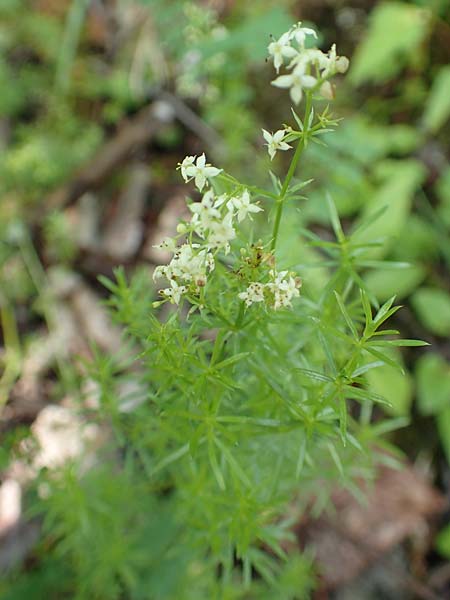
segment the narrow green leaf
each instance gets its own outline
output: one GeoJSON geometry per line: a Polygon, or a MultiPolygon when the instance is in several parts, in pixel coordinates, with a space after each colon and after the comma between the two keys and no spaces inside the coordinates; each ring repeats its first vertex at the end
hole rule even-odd
{"type": "Polygon", "coordinates": [[[352,334],[356,341],[358,338],[358,334],[354,324],[346,308],[342,299],[336,290],[335,289],[334,293],[340,309],[343,316],[352,334]]]}
{"type": "Polygon", "coordinates": [[[217,458],[214,447],[213,440],[212,436],[210,436],[208,444],[208,454],[211,467],[215,477],[221,491],[226,489],[225,481],[217,460],[217,458]]]}
{"type": "Polygon", "coordinates": [[[385,363],[381,361],[377,361],[369,363],[368,363],[354,370],[352,374],[351,373],[351,378],[354,379],[364,374],[370,370],[384,365],[385,363]]]}
{"type": "Polygon", "coordinates": [[[368,345],[373,346],[387,347],[391,346],[398,347],[414,347],[429,346],[429,343],[421,340],[407,339],[397,339],[395,340],[376,340],[367,342],[368,345]]]}
{"type": "Polygon", "coordinates": [[[306,455],[307,442],[307,438],[306,433],[302,433],[302,438],[300,444],[299,451],[296,468],[296,479],[300,479],[299,478],[303,469],[304,464],[306,455]]]}
{"type": "Polygon", "coordinates": [[[338,241],[342,242],[346,239],[341,225],[336,207],[331,196],[328,192],[326,196],[330,218],[332,227],[338,241]]]}
{"type": "Polygon", "coordinates": [[[390,402],[384,397],[369,390],[346,385],[344,387],[347,397],[358,400],[363,401],[369,400],[373,402],[390,406],[390,402]]]}
{"type": "Polygon", "coordinates": [[[303,133],[304,128],[303,123],[300,117],[298,116],[293,108],[291,108],[291,111],[296,122],[301,132],[302,131],[303,133]]]}
{"type": "Polygon", "coordinates": [[[370,326],[372,322],[372,311],[370,301],[368,295],[364,289],[360,289],[360,294],[364,312],[365,318],[365,329],[364,333],[367,334],[370,330],[370,326]]]}
{"type": "Polygon", "coordinates": [[[249,488],[253,487],[252,486],[250,481],[245,473],[242,468],[234,457],[231,451],[217,438],[213,438],[216,445],[223,454],[225,459],[229,463],[230,468],[241,481],[245,485],[249,488]]]}
{"type": "Polygon", "coordinates": [[[403,367],[389,357],[382,353],[376,350],[372,347],[368,347],[364,346],[364,349],[371,354],[381,361],[397,369],[402,373],[404,374],[404,370],[403,367]]]}
{"type": "Polygon", "coordinates": [[[294,370],[303,374],[307,377],[312,380],[317,381],[328,383],[334,383],[334,380],[328,376],[327,376],[322,373],[307,369],[297,367],[294,370]]]}
{"type": "Polygon", "coordinates": [[[337,451],[336,450],[334,446],[330,441],[327,445],[327,447],[334,462],[341,476],[344,477],[344,471],[343,466],[337,451]]]}
{"type": "Polygon", "coordinates": [[[346,400],[343,394],[340,393],[338,397],[339,403],[339,412],[340,430],[342,439],[344,446],[346,445],[347,431],[347,409],[346,400]]]}

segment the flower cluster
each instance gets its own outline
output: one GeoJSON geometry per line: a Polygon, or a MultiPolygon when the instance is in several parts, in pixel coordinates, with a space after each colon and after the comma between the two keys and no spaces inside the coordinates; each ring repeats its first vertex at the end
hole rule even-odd
{"type": "MultiPolygon", "coordinates": [[[[189,205],[192,216],[189,222],[180,223],[177,229],[179,234],[176,238],[167,238],[157,247],[166,249],[174,254],[169,264],[155,267],[153,279],[166,278],[171,286],[159,291],[164,300],[178,305],[184,293],[198,295],[206,284],[208,276],[215,268],[215,256],[220,250],[227,254],[230,250],[230,243],[236,236],[235,226],[253,213],[261,212],[262,208],[252,202],[248,190],[244,189],[235,194],[223,194],[217,197],[213,190],[209,189],[204,193],[200,202],[194,202],[189,205]],[[184,238],[185,242],[178,245],[180,238],[184,238]]],[[[200,192],[210,180],[222,171],[206,163],[206,158],[204,154],[199,157],[187,156],[179,166],[184,180],[189,181],[193,179],[200,192]]]]}
{"type": "Polygon", "coordinates": [[[251,282],[245,291],[239,294],[239,298],[245,302],[246,306],[250,306],[254,303],[264,303],[274,309],[277,310],[281,308],[288,308],[292,306],[292,299],[300,295],[301,279],[286,271],[278,272],[272,268],[269,273],[270,277],[270,281],[266,283],[256,282],[251,282]]]}
{"type": "Polygon", "coordinates": [[[289,89],[291,98],[297,105],[302,99],[304,89],[318,89],[323,97],[331,100],[334,96],[333,88],[328,79],[337,73],[345,73],[350,63],[346,57],[337,55],[334,43],[328,53],[324,53],[316,47],[305,48],[305,42],[307,37],[317,38],[315,31],[309,28],[302,27],[300,21],[277,40],[271,42],[268,47],[269,55],[273,57],[274,64],[277,74],[286,59],[290,60],[286,67],[291,73],[276,78],[271,84],[277,87],[289,89]],[[298,47],[292,46],[294,41],[298,47]]]}

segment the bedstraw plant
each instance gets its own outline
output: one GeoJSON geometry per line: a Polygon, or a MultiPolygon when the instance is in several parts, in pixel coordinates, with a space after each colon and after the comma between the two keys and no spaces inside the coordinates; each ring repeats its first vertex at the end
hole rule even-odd
{"type": "Polygon", "coordinates": [[[381,306],[365,289],[360,270],[378,264],[370,255],[379,240],[364,240],[364,228],[377,218],[377,213],[356,228],[344,230],[330,196],[327,200],[334,239],[321,240],[313,231],[299,230],[289,244],[299,243],[300,237],[320,251],[319,267],[328,273],[327,283],[320,288],[310,282],[312,270],[289,264],[279,250],[292,210],[308,200],[302,195],[308,183],[300,160],[310,144],[324,144],[320,136],[338,126],[325,103],[335,96],[334,78],[346,72],[350,62],[332,47],[326,54],[314,46],[317,33],[299,23],[267,47],[277,75],[271,85],[288,90],[294,105],[290,121],[274,132],[261,132],[271,161],[290,154],[290,165],[282,178],[270,171],[270,190],[240,180],[207,162],[205,155],[188,156],[178,165],[182,178],[196,189],[188,203],[190,218],[179,222],[176,235],[159,245],[169,255],[168,263],[154,268],[159,298],[152,298],[146,272],[139,271],[128,284],[122,269],[116,270],[116,281],[102,280],[112,293],[110,305],[117,321],[123,325],[127,342],[122,358],[97,355],[89,370],[99,389],[99,406],[91,417],[108,424],[117,461],[105,450],[106,466],[69,470],[64,477],[52,477],[46,494],[47,532],[56,521],[58,532],[53,542],[56,556],[72,574],[71,586],[81,598],[308,598],[312,585],[309,554],[295,552],[292,526],[308,511],[319,512],[327,505],[331,491],[341,485],[361,497],[359,482],[372,480],[377,464],[395,462],[396,452],[381,436],[402,424],[384,417],[374,406],[387,402],[369,388],[366,374],[386,363],[401,369],[392,358],[391,348],[422,343],[398,338],[398,331],[382,328],[398,308],[391,299],[381,306]],[[69,513],[61,496],[73,497],[75,509],[69,513]]]}

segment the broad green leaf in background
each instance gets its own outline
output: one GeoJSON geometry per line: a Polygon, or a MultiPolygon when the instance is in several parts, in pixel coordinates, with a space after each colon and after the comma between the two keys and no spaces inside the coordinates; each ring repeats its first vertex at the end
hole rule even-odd
{"type": "Polygon", "coordinates": [[[292,19],[283,8],[275,8],[271,10],[254,17],[250,20],[245,21],[231,30],[227,36],[222,39],[200,45],[199,49],[204,56],[210,56],[218,52],[224,52],[229,53],[234,51],[243,52],[250,60],[260,61],[265,59],[267,55],[267,47],[270,42],[269,33],[276,37],[288,29],[292,24],[292,19]]]}
{"type": "MultiPolygon", "coordinates": [[[[439,217],[450,230],[450,167],[447,167],[446,169],[439,178],[435,185],[435,190],[438,197],[440,201],[437,211],[439,217]]],[[[449,244],[450,246],[450,239],[449,244]]]]}
{"type": "Polygon", "coordinates": [[[440,554],[446,557],[450,558],[450,525],[439,532],[436,538],[435,543],[436,548],[440,554]]]}
{"type": "Polygon", "coordinates": [[[365,35],[353,58],[350,77],[354,84],[358,85],[370,81],[378,83],[388,80],[395,75],[404,67],[414,62],[419,57],[419,48],[429,30],[431,14],[428,10],[400,2],[383,2],[375,7],[371,15],[369,28],[365,35]]]}
{"type": "Polygon", "coordinates": [[[411,299],[412,305],[419,319],[422,323],[429,331],[438,336],[445,337],[450,335],[450,294],[441,289],[429,287],[423,287],[416,291],[411,299]]]}
{"type": "Polygon", "coordinates": [[[444,410],[450,408],[450,366],[439,354],[433,353],[427,353],[418,360],[416,366],[417,396],[418,411],[424,415],[435,415],[444,410]]]}
{"type": "Polygon", "coordinates": [[[371,257],[383,257],[397,243],[396,239],[403,228],[408,218],[414,193],[425,177],[425,168],[416,159],[384,161],[377,168],[378,173],[384,181],[369,200],[362,214],[362,221],[386,206],[385,211],[373,224],[365,228],[361,233],[354,236],[355,241],[363,242],[383,239],[384,243],[381,247],[371,251],[371,257]]]}
{"type": "Polygon", "coordinates": [[[413,292],[425,277],[426,273],[425,268],[419,265],[411,265],[407,267],[399,269],[391,269],[383,268],[371,270],[364,278],[369,290],[382,302],[395,295],[398,300],[408,296],[412,292],[413,292]]]}
{"type": "Polygon", "coordinates": [[[450,407],[440,412],[437,416],[437,421],[438,429],[441,441],[448,462],[450,465],[450,407]]]}
{"type": "Polygon", "coordinates": [[[435,79],[429,96],[426,104],[422,122],[425,130],[432,133],[436,133],[441,126],[446,122],[450,115],[450,64],[440,69],[435,79]]]}
{"type": "MultiPolygon", "coordinates": [[[[387,412],[395,416],[409,416],[412,399],[413,382],[411,376],[407,373],[403,374],[397,369],[388,365],[369,370],[365,376],[372,391],[382,396],[391,403],[391,407],[383,407],[387,412]]],[[[391,353],[393,358],[401,362],[401,354],[397,351],[391,353]]]]}
{"type": "Polygon", "coordinates": [[[436,235],[436,231],[432,224],[415,214],[411,214],[406,221],[404,226],[399,235],[398,242],[394,247],[392,251],[392,258],[397,261],[418,262],[432,261],[436,259],[439,253],[439,243],[436,235]]]}

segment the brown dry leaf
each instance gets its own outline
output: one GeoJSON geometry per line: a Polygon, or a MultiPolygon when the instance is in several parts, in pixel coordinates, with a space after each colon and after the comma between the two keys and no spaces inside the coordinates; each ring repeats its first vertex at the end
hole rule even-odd
{"type": "Polygon", "coordinates": [[[346,491],[336,492],[333,496],[335,511],[334,515],[326,515],[314,520],[309,520],[299,527],[298,536],[302,546],[308,546],[315,554],[318,571],[320,572],[323,589],[334,589],[352,580],[367,567],[407,538],[422,535],[429,530],[427,520],[443,511],[447,505],[444,497],[435,489],[412,467],[407,466],[402,471],[383,467],[374,485],[367,495],[367,505],[362,505],[346,491]]]}

